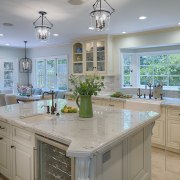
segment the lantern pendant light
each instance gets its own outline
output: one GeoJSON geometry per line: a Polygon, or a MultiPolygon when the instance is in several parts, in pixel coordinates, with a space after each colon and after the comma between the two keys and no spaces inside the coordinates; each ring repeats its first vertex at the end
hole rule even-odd
{"type": "Polygon", "coordinates": [[[110,6],[110,5],[106,0],[97,0],[93,5],[93,11],[90,12],[91,22],[91,26],[89,28],[90,30],[101,31],[108,30],[110,21],[110,18],[111,14],[116,10],[110,6]],[[109,9],[102,8],[102,1],[104,2],[104,3],[108,8],[109,9]]]}
{"type": "Polygon", "coordinates": [[[35,31],[37,39],[39,39],[41,41],[47,41],[50,37],[50,31],[53,26],[53,24],[47,19],[45,15],[47,14],[47,13],[43,11],[39,11],[40,16],[33,24],[35,28],[35,31]]]}

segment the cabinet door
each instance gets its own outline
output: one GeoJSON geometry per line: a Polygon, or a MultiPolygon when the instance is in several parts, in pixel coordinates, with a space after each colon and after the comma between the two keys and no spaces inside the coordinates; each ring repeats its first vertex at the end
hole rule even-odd
{"type": "Polygon", "coordinates": [[[100,73],[102,72],[103,74],[106,70],[106,55],[105,51],[106,53],[105,41],[96,41],[96,47],[95,45],[96,49],[96,52],[95,50],[96,54],[96,59],[95,64],[96,70],[100,73]]]}
{"type": "Polygon", "coordinates": [[[8,178],[10,178],[10,164],[11,166],[10,157],[10,140],[8,138],[2,137],[0,135],[0,173],[7,177],[8,178]]]}
{"type": "Polygon", "coordinates": [[[180,121],[179,121],[168,119],[167,124],[167,132],[166,136],[168,137],[166,137],[167,143],[166,141],[167,147],[173,148],[179,150],[180,148],[180,121]]]}
{"type": "Polygon", "coordinates": [[[157,120],[156,119],[155,124],[153,128],[153,129],[152,133],[153,131],[152,138],[152,143],[158,144],[159,145],[163,145],[161,146],[165,145],[164,138],[165,140],[164,135],[164,128],[165,130],[164,125],[165,127],[164,122],[165,121],[157,120]]]}
{"type": "Polygon", "coordinates": [[[34,178],[33,173],[34,175],[33,168],[34,164],[33,153],[33,149],[31,148],[26,147],[17,143],[14,140],[13,144],[14,148],[13,149],[13,180],[33,180],[34,178]]]}
{"type": "Polygon", "coordinates": [[[94,59],[94,43],[93,41],[91,42],[87,42],[85,45],[85,71],[88,72],[93,72],[95,68],[94,59]]]}

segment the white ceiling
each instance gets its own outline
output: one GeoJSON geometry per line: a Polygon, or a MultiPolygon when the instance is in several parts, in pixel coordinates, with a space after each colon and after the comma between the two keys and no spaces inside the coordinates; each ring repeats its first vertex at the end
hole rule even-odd
{"type": "Polygon", "coordinates": [[[0,33],[4,34],[4,36],[0,38],[0,45],[5,46],[6,42],[12,47],[24,47],[24,40],[28,41],[27,47],[35,47],[47,45],[72,43],[71,42],[81,37],[85,37],[94,35],[111,34],[121,34],[123,30],[128,33],[145,31],[147,30],[158,29],[177,26],[177,23],[180,22],[180,0],[107,0],[114,9],[115,7],[115,13],[111,17],[110,29],[106,32],[94,32],[88,29],[90,22],[89,13],[92,9],[92,6],[96,0],[0,0],[0,33]],[[39,16],[38,11],[42,10],[47,12],[47,17],[53,24],[52,33],[59,33],[58,37],[51,36],[51,39],[45,43],[39,42],[35,37],[33,23],[39,16]],[[147,16],[147,20],[141,21],[137,18],[142,15],[147,16]],[[11,23],[15,25],[11,27],[3,26],[3,23],[11,23]],[[80,5],[71,5],[75,3],[80,5]]]}

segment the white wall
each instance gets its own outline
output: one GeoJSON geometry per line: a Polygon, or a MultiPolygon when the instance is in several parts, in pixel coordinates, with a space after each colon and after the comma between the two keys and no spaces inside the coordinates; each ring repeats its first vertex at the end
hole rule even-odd
{"type": "MultiPolygon", "coordinates": [[[[16,48],[6,47],[0,46],[0,59],[8,59],[15,60],[17,64],[18,65],[14,67],[18,67],[19,59],[23,57],[24,57],[24,49],[22,48],[16,48]]],[[[21,77],[21,73],[19,73],[19,69],[14,70],[18,72],[17,78],[16,76],[18,82],[21,82],[22,81],[21,77]]],[[[1,69],[3,68],[2,66],[1,69]]]]}

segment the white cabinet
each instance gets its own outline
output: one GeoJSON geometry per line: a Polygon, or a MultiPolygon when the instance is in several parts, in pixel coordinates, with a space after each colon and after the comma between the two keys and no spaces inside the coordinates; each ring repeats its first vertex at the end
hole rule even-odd
{"type": "Polygon", "coordinates": [[[98,72],[99,73],[105,73],[106,71],[106,60],[107,62],[106,54],[107,50],[106,49],[106,41],[104,40],[97,40],[95,41],[85,42],[85,72],[88,73],[98,72]]]}
{"type": "Polygon", "coordinates": [[[153,126],[152,137],[152,141],[153,145],[156,145],[165,146],[165,114],[166,110],[165,112],[165,107],[161,107],[161,117],[156,120],[155,123],[154,128],[153,126]]]}
{"type": "Polygon", "coordinates": [[[180,108],[172,107],[167,107],[167,111],[166,115],[167,119],[166,124],[167,127],[166,128],[167,133],[166,134],[166,145],[168,148],[172,148],[179,151],[180,149],[180,108]]]}
{"type": "Polygon", "coordinates": [[[10,145],[10,140],[7,138],[0,135],[0,173],[7,177],[8,178],[10,178],[11,174],[10,175],[11,171],[11,166],[10,155],[11,157],[10,148],[11,150],[10,145]]]}
{"type": "Polygon", "coordinates": [[[14,141],[13,144],[13,154],[12,158],[13,166],[13,180],[32,180],[34,179],[33,172],[33,149],[30,148],[20,144],[14,141]]]}
{"type": "Polygon", "coordinates": [[[89,40],[90,41],[77,42],[73,44],[72,51],[72,58],[73,56],[72,63],[72,73],[76,75],[92,74],[96,73],[101,75],[111,75],[113,74],[113,70],[112,51],[112,39],[108,37],[104,37],[103,39],[89,40]]]}
{"type": "Polygon", "coordinates": [[[78,43],[80,42],[76,43],[73,45],[73,62],[72,62],[73,64],[72,69],[73,67],[72,71],[74,75],[75,74],[78,75],[83,74],[84,70],[84,69],[83,65],[84,67],[83,54],[83,43],[78,43]]]}
{"type": "Polygon", "coordinates": [[[11,180],[34,180],[34,157],[35,137],[33,133],[32,133],[17,127],[11,125],[7,123],[0,121],[0,173],[4,175],[6,177],[11,180]]]}

